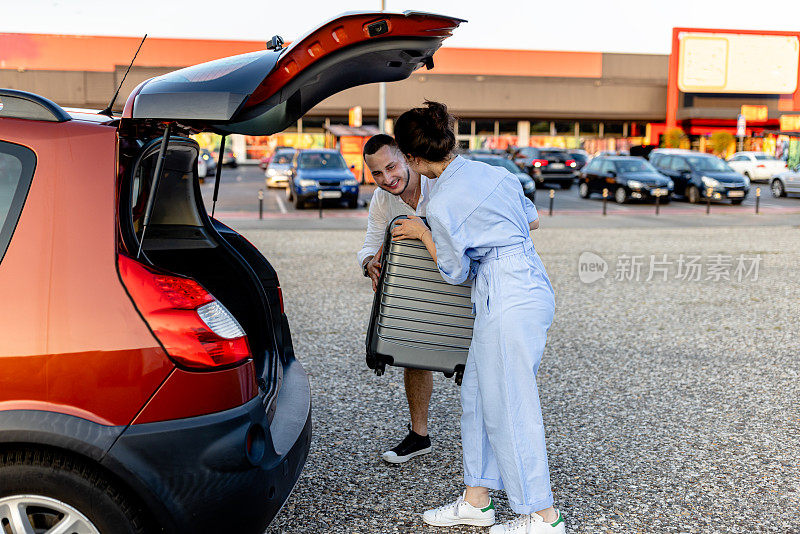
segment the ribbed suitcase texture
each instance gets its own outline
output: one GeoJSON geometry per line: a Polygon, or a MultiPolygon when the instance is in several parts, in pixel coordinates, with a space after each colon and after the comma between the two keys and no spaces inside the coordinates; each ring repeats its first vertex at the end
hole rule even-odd
{"type": "Polygon", "coordinates": [[[402,216],[393,220],[388,227],[381,260],[382,272],[374,299],[366,345],[368,366],[379,375],[383,374],[386,365],[440,371],[448,377],[455,375],[456,381],[460,384],[472,335],[473,321],[470,283],[452,285],[445,282],[423,243],[418,240],[392,241],[390,231],[395,222],[406,217],[402,216]]]}

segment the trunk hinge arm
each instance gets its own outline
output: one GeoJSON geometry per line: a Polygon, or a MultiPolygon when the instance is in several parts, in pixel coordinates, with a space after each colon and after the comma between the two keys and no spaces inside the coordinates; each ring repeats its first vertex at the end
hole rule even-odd
{"type": "Polygon", "coordinates": [[[212,204],[212,210],[211,217],[214,218],[215,207],[218,199],[218,195],[221,176],[221,172],[223,164],[224,153],[226,141],[226,136],[222,136],[220,143],[219,155],[217,165],[215,171],[215,181],[212,204]]]}
{"type": "Polygon", "coordinates": [[[154,172],[149,195],[144,216],[142,233],[139,244],[139,248],[137,254],[137,260],[141,255],[145,234],[150,221],[159,184],[163,174],[163,164],[168,146],[171,128],[171,123],[167,123],[164,132],[154,172]]]}

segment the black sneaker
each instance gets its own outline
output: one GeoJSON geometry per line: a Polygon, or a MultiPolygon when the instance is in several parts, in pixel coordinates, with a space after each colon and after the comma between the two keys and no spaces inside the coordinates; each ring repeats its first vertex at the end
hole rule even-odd
{"type": "Polygon", "coordinates": [[[415,433],[409,427],[409,433],[397,446],[390,450],[383,453],[382,457],[385,461],[395,464],[403,463],[417,456],[423,455],[431,452],[431,442],[429,436],[421,436],[415,433]]]}

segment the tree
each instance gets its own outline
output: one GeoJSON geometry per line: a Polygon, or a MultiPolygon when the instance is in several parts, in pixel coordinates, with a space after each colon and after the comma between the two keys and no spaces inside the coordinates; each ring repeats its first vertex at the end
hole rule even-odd
{"type": "Polygon", "coordinates": [[[686,136],[682,129],[677,127],[667,130],[664,134],[662,140],[662,146],[666,148],[680,148],[683,142],[686,138],[686,136]]]}
{"type": "Polygon", "coordinates": [[[710,139],[710,144],[715,155],[726,156],[730,148],[735,142],[734,136],[730,133],[726,131],[719,131],[714,133],[713,133],[710,139]]]}

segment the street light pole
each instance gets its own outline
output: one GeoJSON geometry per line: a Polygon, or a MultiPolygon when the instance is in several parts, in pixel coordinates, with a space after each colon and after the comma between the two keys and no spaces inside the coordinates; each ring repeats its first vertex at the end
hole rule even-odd
{"type": "MultiPolygon", "coordinates": [[[[379,111],[378,126],[381,133],[386,133],[385,126],[387,116],[386,109],[386,82],[379,82],[379,111]]],[[[385,0],[381,0],[381,12],[385,11],[386,7],[385,4],[385,0]]]]}

